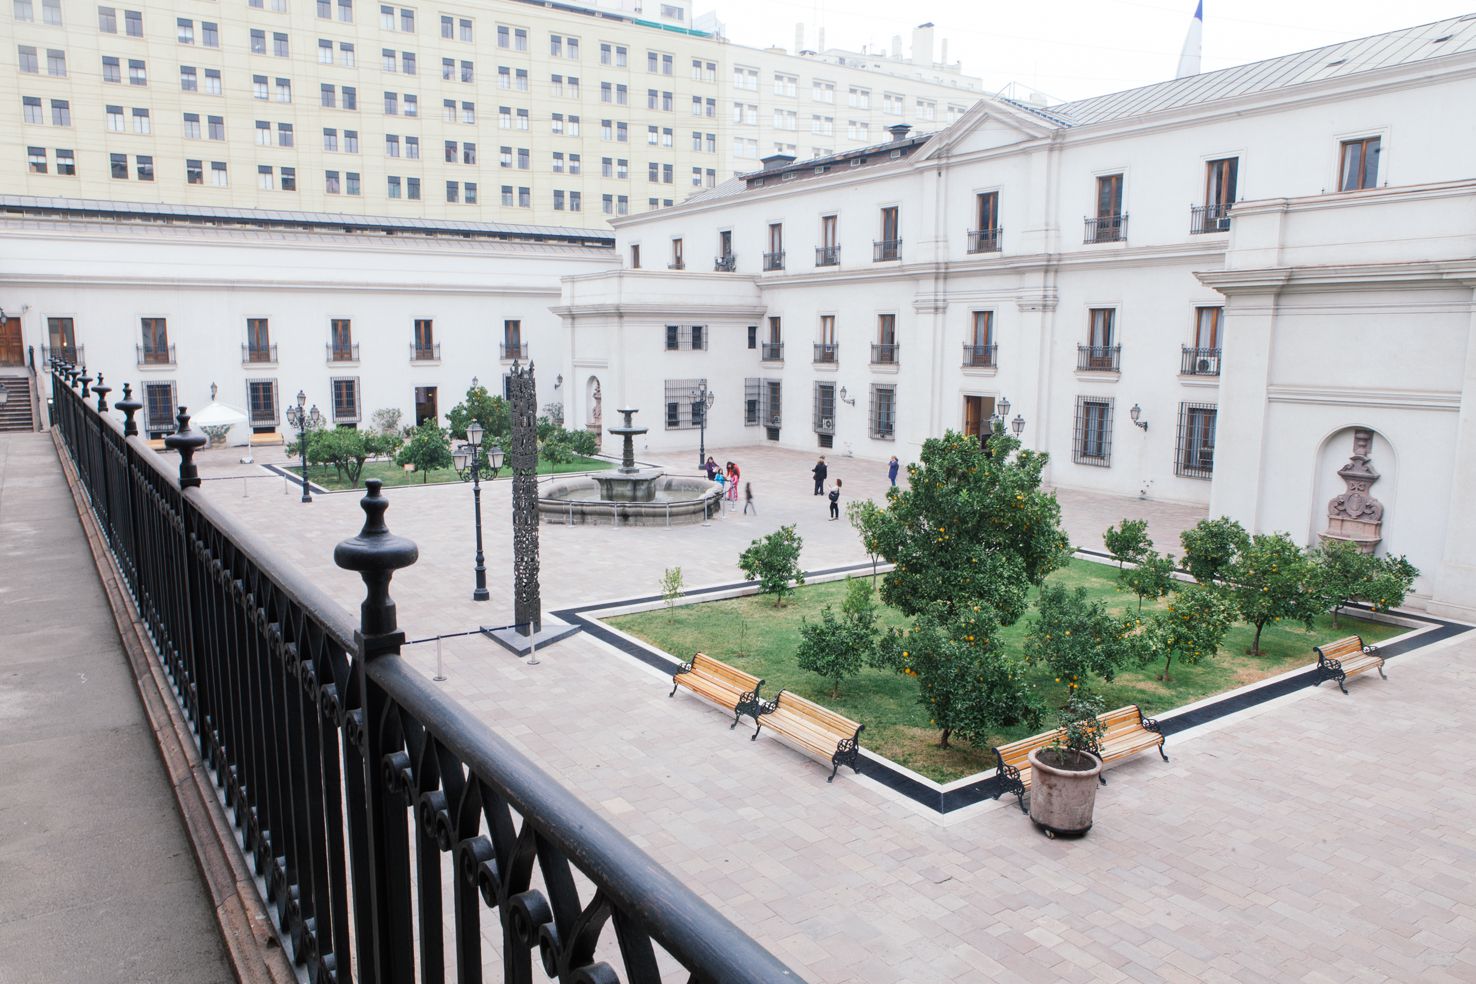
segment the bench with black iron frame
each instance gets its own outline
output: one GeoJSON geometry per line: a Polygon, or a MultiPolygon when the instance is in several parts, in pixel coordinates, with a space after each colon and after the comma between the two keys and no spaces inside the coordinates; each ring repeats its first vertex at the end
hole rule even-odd
{"type": "Polygon", "coordinates": [[[760,702],[760,716],[756,719],[758,726],[750,740],[755,740],[765,725],[821,759],[828,756],[833,768],[827,782],[832,782],[839,768],[844,764],[859,774],[859,738],[864,726],[782,688],[773,699],[760,702]]]}
{"type": "Polygon", "coordinates": [[[1374,645],[1365,645],[1360,636],[1353,635],[1314,648],[1318,655],[1317,678],[1314,685],[1318,686],[1327,679],[1334,679],[1344,694],[1348,693],[1345,684],[1347,677],[1375,668],[1381,677],[1388,680],[1384,670],[1385,659],[1378,654],[1378,647],[1374,645]]]}

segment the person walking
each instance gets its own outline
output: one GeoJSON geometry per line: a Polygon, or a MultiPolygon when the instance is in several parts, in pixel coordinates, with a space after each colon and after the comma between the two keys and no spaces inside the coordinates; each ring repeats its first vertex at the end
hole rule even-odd
{"type": "Polygon", "coordinates": [[[838,478],[835,481],[834,486],[828,494],[829,504],[830,520],[834,521],[839,519],[839,503],[841,495],[842,480],[838,478]]]}
{"type": "Polygon", "coordinates": [[[888,466],[888,476],[891,487],[896,487],[897,483],[897,477],[899,470],[899,463],[898,459],[895,455],[890,458],[888,466]]]}
{"type": "Polygon", "coordinates": [[[751,486],[751,482],[744,482],[744,506],[743,513],[747,514],[751,511],[756,517],[757,513],[751,486]]]}
{"type": "Polygon", "coordinates": [[[819,496],[824,494],[824,487],[826,479],[828,475],[828,469],[824,457],[820,456],[816,464],[812,470],[812,474],[814,478],[814,495],[819,496]]]}

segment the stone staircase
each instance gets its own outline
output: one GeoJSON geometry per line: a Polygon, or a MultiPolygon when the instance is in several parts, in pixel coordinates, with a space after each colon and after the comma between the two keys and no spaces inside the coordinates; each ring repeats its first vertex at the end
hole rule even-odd
{"type": "Polygon", "coordinates": [[[34,404],[31,377],[26,374],[0,375],[0,386],[4,386],[8,398],[0,406],[0,431],[32,431],[36,429],[33,411],[34,404]]]}

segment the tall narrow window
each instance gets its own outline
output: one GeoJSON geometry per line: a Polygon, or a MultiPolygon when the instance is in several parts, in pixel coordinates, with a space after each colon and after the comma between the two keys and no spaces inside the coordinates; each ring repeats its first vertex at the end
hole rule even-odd
{"type": "Polygon", "coordinates": [[[1099,175],[1096,180],[1095,216],[1087,218],[1085,242],[1092,243],[1122,241],[1125,237],[1125,217],[1122,212],[1123,174],[1099,175]]]}
{"type": "Polygon", "coordinates": [[[681,270],[685,269],[684,258],[683,238],[673,238],[671,242],[672,246],[672,259],[670,265],[670,269],[677,270],[681,270]]]}
{"type": "Polygon", "coordinates": [[[976,194],[976,227],[970,234],[969,251],[975,253],[1001,250],[999,220],[999,198],[998,191],[976,194]]]}
{"type": "Polygon", "coordinates": [[[521,320],[513,319],[504,321],[503,359],[527,359],[527,347],[522,337],[521,320]]]}
{"type": "Polygon", "coordinates": [[[897,205],[881,208],[880,240],[875,244],[875,254],[874,259],[878,261],[899,259],[901,242],[899,236],[899,210],[897,205]]]}
{"type": "Polygon", "coordinates": [[[141,319],[141,341],[139,362],[143,365],[166,365],[174,363],[168,337],[167,322],[166,318],[146,317],[141,319]]]}
{"type": "Polygon", "coordinates": [[[268,363],[275,362],[273,347],[270,342],[269,321],[265,318],[247,318],[247,340],[245,344],[245,362],[254,363],[268,363]]]}
{"type": "Polygon", "coordinates": [[[360,420],[358,378],[333,378],[331,382],[333,401],[333,418],[336,423],[356,423],[360,420]]]}
{"type": "Polygon", "coordinates": [[[1381,137],[1369,137],[1360,139],[1341,142],[1341,169],[1339,187],[1341,191],[1359,190],[1377,187],[1379,159],[1381,152],[1381,137]]]}
{"type": "Polygon", "coordinates": [[[357,361],[355,348],[352,338],[352,325],[350,319],[330,319],[330,362],[346,362],[357,361]]]}
{"type": "Polygon", "coordinates": [[[414,323],[413,356],[416,361],[430,361],[436,359],[439,353],[434,341],[433,319],[415,319],[414,323]]]}
{"type": "Polygon", "coordinates": [[[1220,371],[1222,308],[1215,306],[1195,308],[1195,316],[1193,346],[1185,346],[1180,373],[1188,375],[1218,376],[1220,371]]]}
{"type": "Polygon", "coordinates": [[[838,346],[836,342],[836,319],[834,315],[821,315],[819,319],[819,334],[815,348],[814,359],[815,363],[832,364],[838,361],[838,346]]]}
{"type": "Polygon", "coordinates": [[[1093,308],[1089,313],[1088,338],[1086,344],[1079,347],[1078,369],[1101,371],[1118,371],[1119,365],[1118,354],[1120,349],[1115,336],[1115,308],[1093,308]]]}
{"type": "Polygon", "coordinates": [[[1178,432],[1176,446],[1175,473],[1186,477],[1212,479],[1216,434],[1217,406],[1205,404],[1181,403],[1179,409],[1178,432]]]}
{"type": "Polygon", "coordinates": [[[872,355],[872,363],[880,365],[891,365],[897,362],[898,349],[896,337],[896,314],[880,314],[878,318],[877,340],[874,344],[872,355]]]}
{"type": "Polygon", "coordinates": [[[884,440],[893,440],[895,436],[896,410],[896,386],[872,385],[871,390],[871,404],[869,409],[870,435],[873,439],[884,440]]]}
{"type": "Polygon", "coordinates": [[[971,316],[970,337],[965,343],[963,365],[972,368],[990,368],[995,366],[995,346],[993,332],[993,311],[974,311],[971,316]]]}
{"type": "Polygon", "coordinates": [[[1075,463],[1106,467],[1110,465],[1112,415],[1113,403],[1112,398],[1078,397],[1076,403],[1073,449],[1073,459],[1075,463]]]}
{"type": "Polygon", "coordinates": [[[1238,158],[1227,158],[1206,162],[1204,205],[1196,209],[1192,231],[1196,233],[1218,232],[1229,230],[1229,211],[1236,199],[1238,172],[1238,158]]]}
{"type": "Polygon", "coordinates": [[[821,216],[821,244],[817,249],[816,266],[838,265],[839,247],[837,238],[838,232],[838,217],[834,215],[821,216]]]}

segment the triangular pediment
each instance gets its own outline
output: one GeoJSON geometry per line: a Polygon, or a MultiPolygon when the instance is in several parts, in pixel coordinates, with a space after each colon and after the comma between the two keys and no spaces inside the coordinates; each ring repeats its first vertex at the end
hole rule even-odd
{"type": "Polygon", "coordinates": [[[1061,124],[1004,100],[984,96],[952,125],[935,136],[915,158],[926,159],[943,154],[951,157],[992,150],[1039,139],[1061,128],[1061,124]]]}

